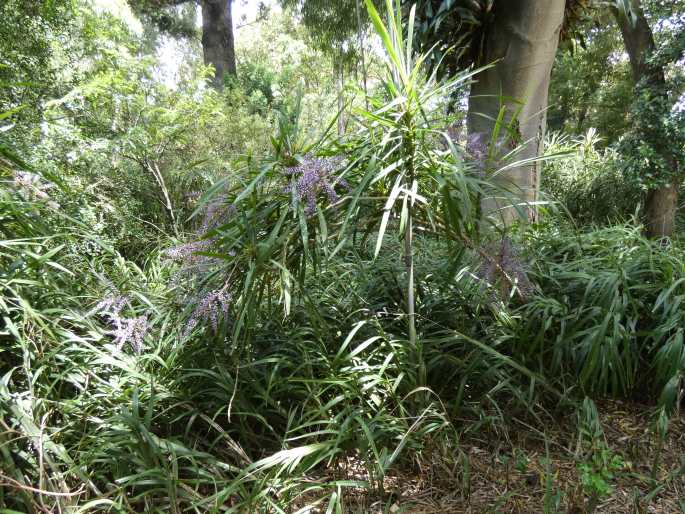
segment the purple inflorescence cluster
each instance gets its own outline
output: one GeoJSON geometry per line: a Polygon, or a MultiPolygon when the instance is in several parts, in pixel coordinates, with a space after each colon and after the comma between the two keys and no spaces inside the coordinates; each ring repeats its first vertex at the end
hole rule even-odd
{"type": "Polygon", "coordinates": [[[209,249],[214,241],[214,239],[204,239],[202,240],[194,241],[180,245],[175,247],[169,248],[164,251],[164,255],[171,260],[182,261],[187,264],[192,264],[201,257],[196,253],[209,249]]]}
{"type": "Polygon", "coordinates": [[[211,291],[201,298],[189,319],[185,327],[184,336],[187,337],[197,325],[201,321],[210,321],[214,332],[218,332],[219,313],[223,313],[225,317],[228,313],[230,304],[231,296],[226,290],[226,285],[221,289],[211,291]]]}
{"type": "MultiPolygon", "coordinates": [[[[183,266],[181,273],[202,271],[210,267],[217,260],[210,257],[199,255],[199,252],[208,251],[216,241],[215,237],[188,242],[165,250],[164,255],[169,259],[182,262],[183,266]]],[[[216,228],[238,212],[234,204],[227,204],[225,198],[222,197],[208,204],[201,226],[199,227],[198,234],[201,237],[216,228]]]]}
{"type": "MultiPolygon", "coordinates": [[[[171,285],[174,286],[180,283],[184,277],[192,277],[198,274],[206,272],[221,261],[217,258],[200,254],[199,252],[209,251],[214,243],[216,242],[216,238],[209,238],[187,243],[165,250],[164,254],[167,258],[181,263],[180,268],[174,272],[171,278],[171,285]]],[[[235,251],[231,250],[228,255],[235,255],[235,251]]]]}
{"type": "Polygon", "coordinates": [[[468,134],[466,144],[466,150],[469,154],[478,164],[480,168],[484,168],[488,155],[489,138],[486,133],[482,132],[468,134]]]}
{"type": "Polygon", "coordinates": [[[86,316],[91,316],[97,313],[106,313],[109,315],[118,316],[121,311],[127,303],[127,298],[118,294],[112,293],[101,300],[86,316]]]}
{"type": "Polygon", "coordinates": [[[233,204],[227,204],[225,198],[221,197],[211,202],[207,205],[203,220],[199,230],[200,234],[205,234],[221,225],[224,222],[232,217],[237,213],[237,207],[233,204]]]}
{"type": "MultiPolygon", "coordinates": [[[[164,255],[169,259],[181,262],[181,267],[172,277],[172,283],[176,283],[183,276],[195,276],[212,268],[220,259],[200,254],[210,250],[217,240],[217,236],[207,238],[207,235],[229,220],[238,213],[236,206],[228,202],[226,198],[222,196],[207,204],[202,222],[198,228],[197,235],[205,238],[180,245],[166,250],[164,255]]],[[[219,313],[228,314],[230,295],[226,292],[227,286],[222,288],[208,293],[203,297],[193,299],[194,309],[186,325],[184,332],[184,337],[188,336],[200,321],[209,321],[215,332],[218,331],[219,313]]],[[[228,255],[235,255],[235,251],[230,250],[228,255]]]]}
{"type": "Polygon", "coordinates": [[[500,298],[507,297],[515,286],[522,298],[529,298],[534,292],[534,287],[528,276],[518,252],[509,238],[505,236],[499,245],[486,249],[481,252],[483,263],[477,274],[480,279],[491,285],[498,285],[500,298]]]}
{"type": "Polygon", "coordinates": [[[108,332],[112,336],[118,350],[121,350],[126,343],[129,342],[136,353],[142,353],[144,346],[144,338],[148,331],[149,327],[147,314],[132,318],[122,317],[121,312],[129,301],[129,299],[115,291],[101,300],[86,316],[90,316],[95,314],[99,314],[106,318],[112,330],[108,332]]]}
{"type": "Polygon", "coordinates": [[[348,184],[344,179],[335,177],[335,172],[343,161],[342,157],[337,156],[328,158],[312,157],[306,157],[298,166],[286,168],[286,175],[298,175],[294,184],[287,189],[296,193],[300,201],[306,201],[305,214],[310,215],[316,211],[316,199],[321,190],[325,192],[330,203],[338,202],[339,197],[334,188],[337,184],[348,190],[350,189],[348,184]]]}
{"type": "Polygon", "coordinates": [[[148,316],[146,313],[145,315],[133,318],[117,318],[112,321],[116,322],[112,333],[116,346],[120,350],[128,341],[136,353],[141,354],[144,347],[144,337],[149,329],[148,316]]]}

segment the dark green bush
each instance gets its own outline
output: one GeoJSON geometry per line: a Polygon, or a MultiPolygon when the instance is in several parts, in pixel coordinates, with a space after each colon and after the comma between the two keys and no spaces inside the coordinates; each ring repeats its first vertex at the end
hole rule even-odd
{"type": "Polygon", "coordinates": [[[641,233],[640,227],[629,224],[589,230],[575,230],[563,224],[551,222],[527,232],[525,240],[530,259],[530,277],[538,286],[538,293],[511,313],[517,321],[505,332],[515,358],[552,379],[557,376],[566,387],[579,387],[585,393],[598,395],[633,396],[655,398],[663,392],[662,400],[670,407],[674,406],[673,390],[678,388],[685,365],[685,350],[682,327],[685,320],[685,249],[676,242],[666,245],[646,239],[641,233]]]}

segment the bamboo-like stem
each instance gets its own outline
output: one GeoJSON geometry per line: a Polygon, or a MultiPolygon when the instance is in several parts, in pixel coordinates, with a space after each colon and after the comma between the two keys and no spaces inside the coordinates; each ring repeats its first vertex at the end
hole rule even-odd
{"type": "Polygon", "coordinates": [[[405,265],[407,276],[407,313],[408,323],[409,341],[412,347],[416,349],[417,338],[415,322],[415,292],[414,275],[413,244],[412,209],[411,200],[408,202],[407,215],[407,219],[405,228],[404,241],[405,265]]]}
{"type": "Polygon", "coordinates": [[[413,247],[413,228],[412,199],[409,199],[407,206],[407,218],[404,237],[404,255],[407,278],[407,315],[409,342],[411,350],[415,359],[418,372],[417,379],[417,386],[421,387],[426,385],[426,370],[422,355],[422,350],[418,341],[416,328],[415,311],[415,293],[414,270],[413,247]]]}
{"type": "Polygon", "coordinates": [[[175,235],[179,236],[178,228],[174,211],[170,196],[162,174],[156,162],[148,163],[148,168],[155,179],[162,193],[164,200],[164,205],[170,217],[175,235]]]}
{"type": "MultiPolygon", "coordinates": [[[[409,343],[415,358],[418,371],[417,382],[417,386],[424,386],[426,382],[425,369],[417,336],[415,314],[415,292],[413,246],[413,204],[414,198],[411,196],[407,198],[407,218],[405,227],[404,242],[404,256],[407,279],[407,316],[409,343]]],[[[415,177],[414,162],[414,157],[415,149],[414,142],[411,137],[405,139],[405,145],[408,155],[408,191],[413,190],[415,177]]],[[[411,117],[406,113],[407,128],[412,128],[411,117]]]]}

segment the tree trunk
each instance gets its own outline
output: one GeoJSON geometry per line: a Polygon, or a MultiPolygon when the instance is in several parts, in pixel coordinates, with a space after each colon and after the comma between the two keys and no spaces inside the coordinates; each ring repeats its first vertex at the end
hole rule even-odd
{"type": "Polygon", "coordinates": [[[678,195],[679,183],[673,183],[666,186],[651,190],[647,194],[645,210],[645,232],[648,237],[655,238],[662,238],[672,235],[675,227],[675,217],[678,205],[678,195]]]}
{"type": "MultiPolygon", "coordinates": [[[[650,88],[654,95],[666,95],[666,89],[664,69],[659,66],[649,63],[648,59],[651,53],[655,51],[656,47],[651,29],[646,19],[640,0],[629,0],[629,12],[613,7],[612,11],[620,28],[625,47],[629,57],[634,80],[638,87],[650,88]]],[[[645,232],[648,237],[657,238],[670,237],[673,233],[677,209],[679,184],[674,182],[649,191],[646,198],[645,213],[645,232]]],[[[661,152],[668,163],[674,160],[664,147],[661,152]]]]}
{"type": "MultiPolygon", "coordinates": [[[[496,63],[492,67],[480,73],[472,86],[469,99],[468,126],[469,134],[492,135],[501,105],[506,107],[505,124],[514,121],[516,139],[523,147],[516,160],[535,158],[540,155],[546,127],[546,115],[550,75],[558,45],[564,14],[565,0],[498,0],[496,5],[495,21],[488,31],[481,65],[496,63]],[[517,118],[513,120],[514,113],[520,109],[517,118]]],[[[525,218],[534,219],[537,211],[532,203],[537,199],[540,180],[540,163],[535,163],[513,167],[498,176],[498,183],[522,206],[517,209],[504,206],[511,205],[511,199],[485,199],[482,211],[489,214],[498,209],[500,218],[505,225],[519,217],[519,212],[523,212],[525,218]]]]}
{"type": "Polygon", "coordinates": [[[647,58],[650,53],[655,50],[655,44],[652,32],[647,22],[639,0],[629,0],[630,8],[630,13],[625,12],[614,7],[612,11],[620,28],[625,47],[629,57],[634,80],[637,82],[654,70],[650,70],[647,62],[647,58]]]}
{"type": "Polygon", "coordinates": [[[225,74],[235,75],[236,71],[234,40],[232,21],[232,0],[202,0],[202,42],[204,61],[205,65],[214,65],[215,75],[212,83],[215,88],[222,90],[225,74]]]}

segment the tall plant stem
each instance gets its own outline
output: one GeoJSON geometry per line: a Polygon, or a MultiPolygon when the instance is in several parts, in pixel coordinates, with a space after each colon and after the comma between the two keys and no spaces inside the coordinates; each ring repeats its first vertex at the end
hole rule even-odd
{"type": "MultiPolygon", "coordinates": [[[[415,317],[415,293],[414,270],[413,247],[413,197],[409,197],[407,203],[407,217],[404,238],[404,251],[405,265],[407,276],[407,311],[408,331],[410,347],[414,354],[418,371],[417,386],[424,386],[426,382],[426,375],[420,346],[417,337],[415,317]]],[[[408,150],[409,157],[408,161],[409,173],[409,190],[413,190],[414,180],[414,145],[412,140],[406,140],[405,144],[408,150]]]]}
{"type": "Polygon", "coordinates": [[[404,237],[405,266],[407,275],[407,312],[409,339],[410,345],[415,349],[417,345],[417,338],[415,322],[415,295],[414,272],[414,265],[412,249],[413,245],[412,208],[410,200],[407,210],[407,218],[404,237]]]}
{"type": "Polygon", "coordinates": [[[413,218],[411,200],[409,200],[407,208],[407,218],[404,237],[404,242],[405,264],[407,276],[407,313],[409,344],[415,360],[418,372],[417,381],[417,386],[421,387],[426,385],[426,374],[425,365],[423,361],[422,350],[417,337],[415,317],[415,294],[414,271],[413,246],[413,218]]]}

